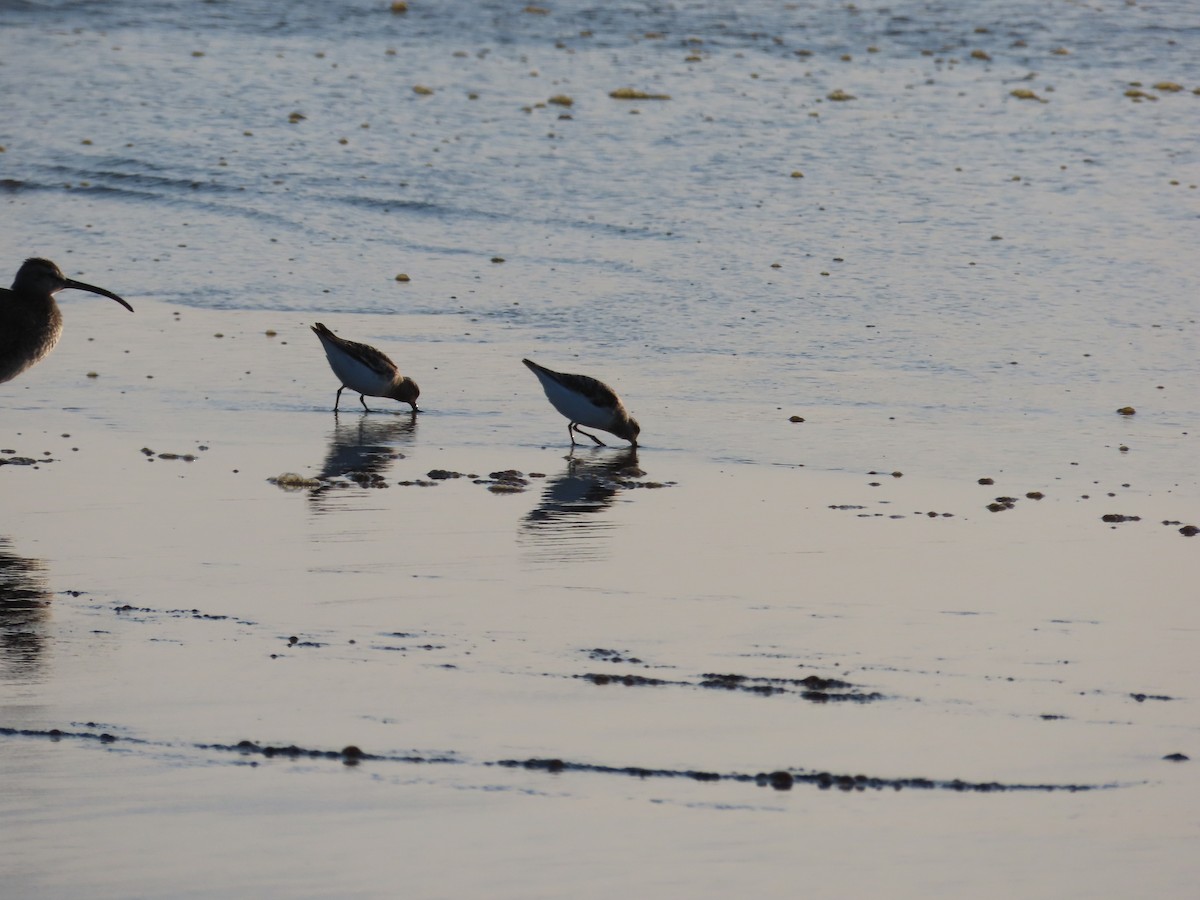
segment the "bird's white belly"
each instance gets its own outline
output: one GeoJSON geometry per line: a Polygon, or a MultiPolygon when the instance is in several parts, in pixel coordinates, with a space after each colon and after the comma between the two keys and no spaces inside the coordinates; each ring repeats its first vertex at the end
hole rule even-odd
{"type": "Polygon", "coordinates": [[[368,396],[383,396],[393,383],[391,378],[376,371],[352,356],[345,354],[335,348],[326,352],[331,368],[345,386],[368,396]]]}
{"type": "Polygon", "coordinates": [[[546,394],[552,405],[564,416],[572,422],[595,428],[606,429],[611,423],[613,410],[597,406],[583,395],[567,389],[552,379],[540,377],[546,394]]]}

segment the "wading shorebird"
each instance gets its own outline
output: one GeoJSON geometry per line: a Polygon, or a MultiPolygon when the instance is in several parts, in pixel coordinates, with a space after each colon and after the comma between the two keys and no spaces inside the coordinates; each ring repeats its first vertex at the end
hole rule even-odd
{"type": "Polygon", "coordinates": [[[371,411],[365,402],[365,396],[390,398],[410,405],[414,413],[419,411],[416,402],[420,393],[417,385],[411,378],[401,375],[395,363],[385,354],[373,347],[341,338],[319,322],[310,327],[321,341],[331,368],[342,384],[336,393],[334,413],[338,412],[341,391],[346,388],[360,393],[360,401],[367,412],[371,411]]]}
{"type": "Polygon", "coordinates": [[[630,442],[635,447],[641,429],[636,420],[630,416],[617,394],[605,384],[589,376],[556,372],[539,365],[528,359],[522,359],[523,363],[537,376],[551,404],[570,421],[568,431],[572,446],[576,446],[575,433],[588,437],[598,445],[606,446],[599,438],[580,429],[581,425],[609,432],[630,442]]]}
{"type": "Polygon", "coordinates": [[[67,278],[55,263],[43,258],[29,258],[20,267],[10,290],[0,289],[0,383],[9,381],[37,363],[50,353],[61,337],[63,326],[62,315],[53,295],[63,289],[76,289],[91,292],[113,299],[132,312],[132,308],[123,298],[105,289],[67,278]]]}

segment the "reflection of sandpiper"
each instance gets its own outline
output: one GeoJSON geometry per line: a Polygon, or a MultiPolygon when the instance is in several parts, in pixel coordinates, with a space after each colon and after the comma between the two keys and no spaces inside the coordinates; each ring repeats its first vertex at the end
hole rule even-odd
{"type": "Polygon", "coordinates": [[[411,378],[401,375],[395,363],[386,355],[374,347],[340,338],[320,322],[310,327],[321,341],[331,368],[342,384],[337,393],[334,412],[338,412],[341,390],[348,388],[360,393],[360,401],[364,409],[370,411],[365,402],[365,396],[390,398],[409,404],[414,412],[418,411],[416,403],[420,392],[418,386],[411,378]]]}
{"type": "Polygon", "coordinates": [[[309,482],[309,498],[316,512],[329,512],[339,506],[338,496],[344,496],[340,489],[355,484],[363,488],[387,488],[385,474],[395,460],[405,458],[398,446],[414,441],[419,418],[414,412],[404,416],[371,417],[364,414],[344,417],[337,415],[329,440],[327,452],[316,479],[309,482]]]}
{"type": "Polygon", "coordinates": [[[564,473],[547,481],[538,506],[527,514],[521,526],[521,532],[542,548],[540,554],[554,560],[597,558],[601,555],[598,538],[613,526],[612,522],[596,516],[614,503],[619,492],[632,486],[630,479],[644,475],[637,466],[637,449],[631,446],[613,456],[570,457],[564,473]]]}
{"type": "Polygon", "coordinates": [[[10,290],[0,289],[0,383],[7,382],[37,363],[50,353],[61,337],[63,326],[62,315],[53,295],[63,289],[75,289],[91,292],[113,299],[132,312],[132,308],[123,298],[105,289],[67,278],[55,263],[42,258],[29,258],[21,265],[10,290]]]}
{"type": "Polygon", "coordinates": [[[581,425],[609,432],[636,445],[641,426],[630,416],[617,394],[605,384],[589,376],[556,372],[535,363],[528,359],[522,359],[523,363],[537,376],[551,404],[570,421],[568,431],[572,446],[576,446],[575,433],[585,436],[601,446],[606,446],[599,438],[580,429],[581,425]]]}
{"type": "Polygon", "coordinates": [[[417,417],[413,414],[406,418],[369,419],[365,416],[358,416],[352,421],[344,422],[339,418],[330,438],[328,449],[319,477],[325,479],[358,474],[369,476],[380,475],[400,454],[395,448],[396,443],[411,441],[416,431],[417,417]]]}

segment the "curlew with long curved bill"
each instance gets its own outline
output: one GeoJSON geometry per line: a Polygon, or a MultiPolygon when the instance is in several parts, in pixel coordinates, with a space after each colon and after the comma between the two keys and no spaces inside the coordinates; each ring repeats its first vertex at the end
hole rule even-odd
{"type": "Polygon", "coordinates": [[[11,289],[0,289],[0,383],[11,380],[33,366],[50,353],[61,337],[63,326],[62,315],[53,295],[64,289],[83,290],[113,299],[132,312],[132,307],[120,296],[103,288],[67,278],[54,262],[42,258],[29,258],[20,266],[11,289]]]}

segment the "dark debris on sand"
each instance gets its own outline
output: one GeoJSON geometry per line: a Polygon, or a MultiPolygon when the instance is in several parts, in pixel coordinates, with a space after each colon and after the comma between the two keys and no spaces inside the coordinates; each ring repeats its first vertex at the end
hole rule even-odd
{"type": "MultiPolygon", "coordinates": [[[[700,782],[726,781],[786,791],[798,785],[810,785],[825,790],[855,791],[901,789],[943,790],[963,793],[1038,792],[1076,792],[1118,788],[1119,784],[1034,784],[968,781],[919,777],[896,778],[784,768],[768,772],[748,773],[618,766],[573,762],[557,758],[533,758],[523,760],[509,759],[486,761],[481,765],[546,772],[557,776],[569,773],[587,773],[633,777],[644,780],[652,778],[688,779],[700,782]]],[[[233,744],[213,743],[196,743],[189,745],[192,750],[249,757],[253,766],[258,766],[258,760],[306,760],[339,762],[346,766],[370,762],[381,764],[469,764],[467,760],[451,755],[427,755],[407,753],[370,753],[353,744],[337,750],[266,744],[251,740],[242,740],[233,744]]],[[[179,745],[94,730],[24,729],[0,726],[0,737],[43,739],[56,743],[71,740],[166,750],[179,750],[179,745]]],[[[1187,759],[1181,754],[1173,754],[1163,758],[1175,760],[1187,759]]],[[[84,729],[99,729],[95,723],[84,723],[84,729]]]]}
{"type": "Polygon", "coordinates": [[[565,761],[558,758],[532,758],[524,760],[500,760],[493,765],[559,774],[571,772],[582,772],[630,776],[641,779],[658,778],[683,778],[705,782],[728,781],[738,783],[752,783],[760,787],[771,787],[778,791],[791,790],[793,786],[804,784],[815,786],[822,790],[837,789],[845,792],[890,789],[897,791],[904,789],[943,790],[964,793],[980,793],[1028,791],[1047,792],[1076,792],[1116,788],[1116,784],[1099,785],[1077,784],[1011,784],[999,782],[974,782],[917,777],[895,778],[783,769],[752,774],[669,769],[652,769],[633,766],[617,767],[565,761]]]}
{"type": "Polygon", "coordinates": [[[13,454],[6,457],[0,455],[0,466],[8,465],[21,466],[29,466],[36,467],[43,463],[49,463],[58,461],[50,457],[32,458],[13,454]]]}
{"type": "Polygon", "coordinates": [[[634,674],[585,673],[573,676],[599,686],[652,687],[673,686],[744,692],[764,697],[789,694],[814,703],[847,702],[867,703],[883,699],[883,695],[877,692],[865,692],[849,682],[812,675],[805,678],[764,677],[722,673],[704,673],[696,680],[670,680],[634,674]]]}

